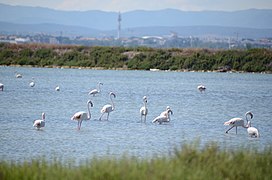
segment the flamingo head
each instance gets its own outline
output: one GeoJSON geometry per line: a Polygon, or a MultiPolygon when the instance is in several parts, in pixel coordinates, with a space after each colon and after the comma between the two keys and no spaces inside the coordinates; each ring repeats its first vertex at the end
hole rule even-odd
{"type": "Polygon", "coordinates": [[[167,113],[171,113],[171,115],[173,115],[173,111],[169,108],[168,110],[167,108],[167,113]]]}
{"type": "Polygon", "coordinates": [[[91,100],[90,100],[86,103],[88,104],[92,105],[90,106],[93,107],[93,104],[91,100]]]}
{"type": "Polygon", "coordinates": [[[251,120],[253,117],[253,113],[250,111],[248,111],[248,113],[247,111],[245,115],[247,115],[245,116],[249,115],[251,120]]]}
{"type": "Polygon", "coordinates": [[[110,97],[112,95],[115,99],[116,97],[115,93],[111,92],[110,93],[110,97]]]}
{"type": "Polygon", "coordinates": [[[103,85],[103,83],[99,82],[100,85],[103,85]]]}
{"type": "Polygon", "coordinates": [[[147,102],[147,97],[145,96],[144,95],[143,100],[146,104],[147,102]]]}

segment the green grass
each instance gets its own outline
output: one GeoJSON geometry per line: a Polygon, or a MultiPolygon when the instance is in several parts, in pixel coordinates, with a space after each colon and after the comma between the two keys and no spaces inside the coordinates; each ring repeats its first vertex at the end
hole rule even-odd
{"type": "Polygon", "coordinates": [[[237,180],[254,179],[262,179],[272,180],[272,149],[268,148],[260,152],[252,150],[248,150],[244,149],[232,151],[226,150],[221,150],[214,144],[207,145],[206,147],[201,149],[195,145],[185,145],[180,149],[175,149],[171,155],[162,157],[154,157],[150,159],[139,159],[127,156],[124,156],[120,158],[94,158],[78,166],[74,166],[72,162],[64,164],[57,160],[53,162],[48,162],[44,160],[38,160],[36,159],[29,162],[21,163],[15,163],[3,161],[0,161],[0,180],[11,179],[63,179],[67,180],[72,179],[80,180],[85,179],[124,179],[128,180],[133,179],[187,179],[191,180],[196,179],[233,179],[237,180]]]}

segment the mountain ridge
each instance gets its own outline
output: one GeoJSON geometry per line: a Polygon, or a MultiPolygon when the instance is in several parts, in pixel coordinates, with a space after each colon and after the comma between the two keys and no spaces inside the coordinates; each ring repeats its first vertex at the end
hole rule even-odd
{"type": "MultiPolygon", "coordinates": [[[[179,36],[185,37],[194,36],[199,37],[204,36],[231,37],[235,37],[238,35],[242,38],[256,38],[254,39],[272,37],[272,29],[260,29],[248,28],[234,27],[212,26],[178,26],[174,27],[160,26],[151,26],[149,27],[139,27],[122,29],[121,34],[122,37],[131,37],[154,36],[168,36],[172,33],[175,33],[179,36]],[[153,30],[156,29],[156,31],[153,30]]],[[[104,37],[116,37],[117,33],[117,30],[103,30],[105,31],[84,27],[67,25],[51,24],[46,23],[40,24],[19,24],[3,22],[0,22],[0,32],[4,32],[8,34],[35,34],[35,32],[44,33],[48,33],[52,35],[59,36],[62,34],[64,36],[76,36],[95,37],[99,38],[104,37]]]]}
{"type": "MultiPolygon", "coordinates": [[[[216,33],[209,30],[213,35],[224,34],[229,37],[234,33],[238,33],[242,36],[245,34],[250,34],[249,37],[264,37],[271,36],[272,30],[272,21],[270,20],[272,16],[272,9],[251,9],[236,11],[185,11],[169,8],[159,10],[137,10],[121,13],[122,18],[121,25],[123,35],[129,36],[148,34],[163,35],[161,29],[166,29],[164,32],[177,31],[180,35],[187,34],[187,32],[182,34],[182,28],[192,31],[191,35],[207,35],[207,27],[215,28],[219,32],[216,33]],[[223,33],[227,30],[232,31],[228,33],[223,33]],[[198,27],[198,29],[194,30],[194,27],[198,27]],[[226,27],[226,30],[225,29],[221,27],[226,27]]],[[[99,36],[99,34],[104,34],[110,36],[116,36],[116,33],[118,25],[118,12],[96,10],[80,11],[70,11],[58,10],[41,7],[17,6],[8,5],[0,3],[0,23],[1,21],[0,31],[12,31],[16,28],[18,32],[27,32],[37,33],[49,28],[44,25],[51,26],[51,30],[47,32],[65,31],[74,32],[74,34],[83,35],[90,35],[99,36]]]]}
{"type": "MultiPolygon", "coordinates": [[[[178,26],[201,25],[210,25],[231,26],[256,28],[272,28],[272,22],[269,21],[272,16],[272,10],[268,9],[252,9],[236,11],[184,11],[176,9],[171,9],[166,9],[149,11],[147,10],[135,10],[122,13],[122,26],[126,28],[158,25],[167,26],[178,26]]],[[[40,23],[50,23],[91,27],[95,29],[104,30],[115,29],[117,25],[118,12],[109,12],[97,10],[81,11],[66,11],[40,7],[18,6],[13,6],[4,4],[0,4],[0,21],[3,21],[13,23],[27,23],[31,24],[40,23]]]]}

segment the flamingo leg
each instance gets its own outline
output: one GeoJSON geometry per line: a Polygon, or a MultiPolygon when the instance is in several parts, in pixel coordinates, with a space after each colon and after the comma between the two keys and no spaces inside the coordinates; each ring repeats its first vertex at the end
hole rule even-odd
{"type": "Polygon", "coordinates": [[[107,115],[107,122],[109,117],[109,112],[107,115]]]}
{"type": "Polygon", "coordinates": [[[144,121],[146,124],[146,114],[144,117],[144,121]]]}
{"type": "Polygon", "coordinates": [[[101,119],[104,114],[105,113],[102,113],[99,119],[101,122],[101,119]]]}
{"type": "Polygon", "coordinates": [[[234,126],[233,126],[227,130],[226,133],[228,133],[228,131],[232,129],[234,126]]]}
{"type": "Polygon", "coordinates": [[[82,121],[83,120],[79,120],[78,123],[78,130],[80,130],[82,121]]]}
{"type": "Polygon", "coordinates": [[[237,133],[237,125],[236,127],[236,135],[237,133]]]}

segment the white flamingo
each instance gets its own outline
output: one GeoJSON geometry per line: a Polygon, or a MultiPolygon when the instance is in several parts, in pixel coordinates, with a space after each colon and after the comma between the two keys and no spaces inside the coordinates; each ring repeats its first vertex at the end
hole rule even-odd
{"type": "Polygon", "coordinates": [[[114,111],[115,107],[112,99],[112,95],[115,99],[116,95],[112,92],[110,92],[109,95],[110,99],[112,104],[110,105],[111,104],[104,105],[102,109],[101,110],[101,115],[99,119],[100,121],[102,117],[105,113],[107,113],[107,121],[109,117],[109,113],[113,111],[114,111]]]}
{"type": "Polygon", "coordinates": [[[58,85],[55,87],[55,91],[60,91],[60,87],[58,85]]]}
{"type": "Polygon", "coordinates": [[[236,135],[237,133],[237,127],[240,126],[246,128],[250,127],[249,126],[249,121],[247,117],[249,114],[251,120],[253,117],[253,116],[252,112],[249,111],[245,113],[245,115],[247,123],[245,124],[244,120],[241,118],[233,118],[228,121],[225,122],[224,125],[228,125],[231,126],[226,132],[226,133],[234,127],[236,127],[236,135]]]}
{"type": "Polygon", "coordinates": [[[101,90],[100,89],[100,85],[103,85],[103,83],[99,82],[97,85],[97,89],[94,89],[89,92],[89,95],[93,95],[94,96],[100,92],[101,90]]]}
{"type": "Polygon", "coordinates": [[[170,108],[168,109],[167,110],[163,112],[152,121],[152,123],[154,123],[159,122],[157,123],[162,124],[164,122],[169,122],[170,120],[170,114],[169,114],[170,112],[172,116],[173,112],[172,111],[170,108]]]}
{"type": "Polygon", "coordinates": [[[165,111],[164,111],[159,115],[162,116],[167,116],[168,112],[168,111],[170,108],[170,106],[167,106],[165,111]]]}
{"type": "Polygon", "coordinates": [[[145,96],[144,95],[143,100],[144,106],[140,108],[141,121],[142,123],[142,118],[144,115],[144,122],[146,122],[146,117],[148,113],[147,104],[147,97],[145,96]]]}
{"type": "Polygon", "coordinates": [[[15,77],[18,78],[22,78],[22,74],[16,72],[16,73],[15,77]]]}
{"type": "Polygon", "coordinates": [[[34,120],[33,123],[33,127],[36,127],[39,131],[40,128],[45,127],[45,114],[43,111],[42,115],[42,119],[34,120]]]}
{"type": "Polygon", "coordinates": [[[4,89],[4,84],[0,83],[0,90],[3,91],[4,89]]]}
{"type": "Polygon", "coordinates": [[[248,126],[247,131],[249,136],[253,138],[257,138],[261,136],[260,135],[259,132],[257,128],[251,126],[251,121],[248,121],[248,126]]]}
{"type": "Polygon", "coordinates": [[[260,135],[258,129],[254,127],[248,127],[247,130],[249,136],[252,137],[256,138],[260,137],[260,135]]]}
{"type": "Polygon", "coordinates": [[[202,85],[200,85],[196,88],[201,92],[206,90],[206,87],[205,86],[201,84],[202,85]]]}
{"type": "Polygon", "coordinates": [[[33,77],[31,81],[29,84],[30,87],[34,87],[35,86],[35,82],[33,77]]]}
{"type": "Polygon", "coordinates": [[[93,106],[93,104],[90,99],[88,102],[87,100],[87,108],[88,112],[82,111],[80,111],[74,114],[71,118],[71,120],[79,121],[78,122],[78,130],[80,130],[81,126],[83,120],[89,120],[91,119],[90,106],[90,104],[92,108],[93,106]]]}

